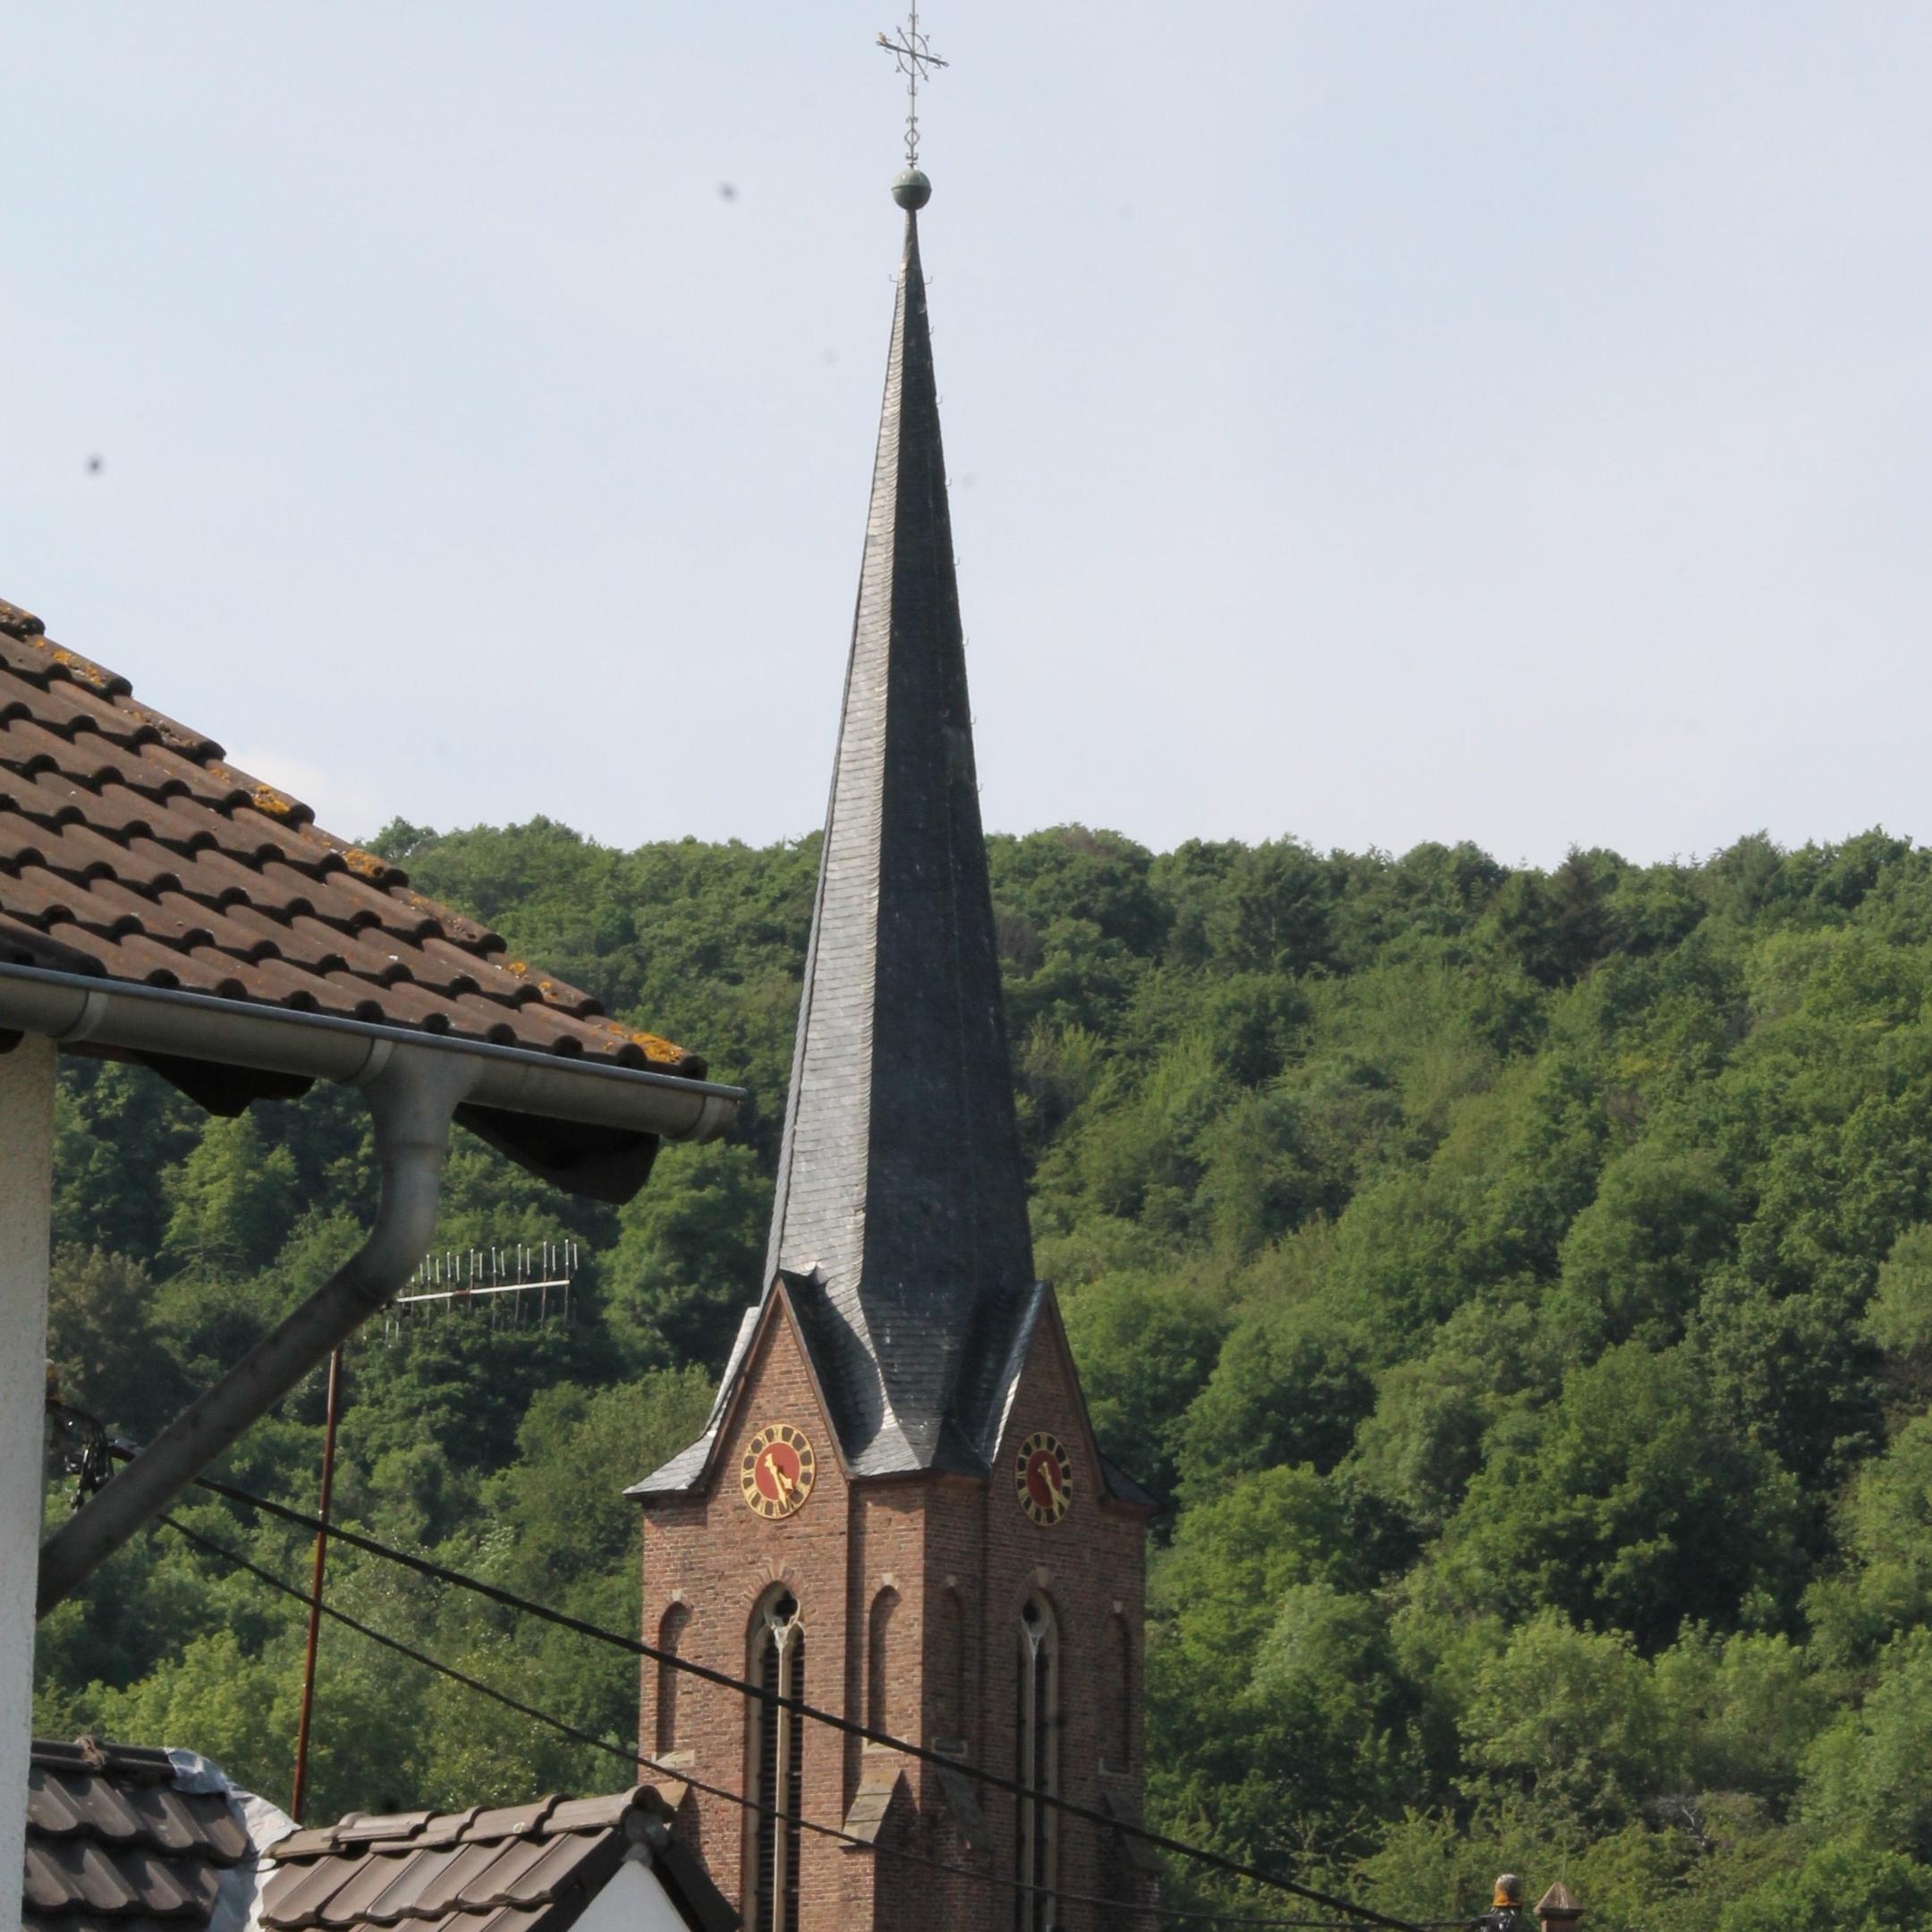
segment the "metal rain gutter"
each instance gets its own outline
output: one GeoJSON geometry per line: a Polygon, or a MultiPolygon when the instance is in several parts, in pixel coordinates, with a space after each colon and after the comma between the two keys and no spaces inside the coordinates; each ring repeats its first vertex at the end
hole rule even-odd
{"type": "Polygon", "coordinates": [[[581,1123],[649,1132],[677,1141],[708,1142],[724,1131],[745,1095],[741,1089],[659,1072],[192,993],[37,968],[0,964],[0,1029],[47,1035],[64,1046],[106,1046],[359,1084],[377,1079],[394,1053],[404,1047],[473,1063],[477,1080],[464,1098],[479,1106],[581,1123]]]}
{"type": "Polygon", "coordinates": [[[743,1090],[667,1074],[55,970],[0,964],[0,1030],[50,1036],[57,1044],[192,1059],[352,1084],[368,1095],[382,1179],[378,1209],[362,1248],[315,1293],[190,1406],[50,1537],[39,1554],[38,1614],[61,1602],[404,1284],[431,1243],[453,1113],[465,1104],[697,1142],[715,1139],[733,1118],[743,1090]]]}

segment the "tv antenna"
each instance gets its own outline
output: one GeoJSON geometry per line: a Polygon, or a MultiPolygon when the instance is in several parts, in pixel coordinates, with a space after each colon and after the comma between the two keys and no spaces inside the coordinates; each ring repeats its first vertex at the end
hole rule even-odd
{"type": "Polygon", "coordinates": [[[529,1301],[535,1297],[534,1321],[540,1326],[556,1311],[567,1324],[572,1316],[574,1283],[580,1265],[580,1248],[573,1238],[445,1252],[424,1259],[413,1278],[413,1292],[395,1297],[386,1315],[385,1335],[393,1341],[406,1319],[402,1310],[441,1304],[446,1315],[461,1306],[487,1307],[493,1329],[507,1319],[509,1326],[521,1327],[529,1301]]]}

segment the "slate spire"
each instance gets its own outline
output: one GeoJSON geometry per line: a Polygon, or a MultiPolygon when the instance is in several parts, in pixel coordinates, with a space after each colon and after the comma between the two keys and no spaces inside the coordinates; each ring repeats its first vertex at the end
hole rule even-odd
{"type": "Polygon", "coordinates": [[[1017,1332],[1034,1300],[1032,1258],[982,827],[917,211],[930,188],[909,171],[894,191],[907,216],[860,587],[779,1168],[766,1278],[787,1277],[850,1459],[862,1473],[972,1462],[982,1453],[1017,1332]]]}

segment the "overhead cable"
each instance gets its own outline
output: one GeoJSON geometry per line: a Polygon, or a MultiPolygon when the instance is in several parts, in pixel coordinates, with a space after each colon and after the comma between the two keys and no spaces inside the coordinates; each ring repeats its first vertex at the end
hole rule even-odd
{"type": "MultiPolygon", "coordinates": [[[[551,1607],[496,1585],[331,1523],[330,1538],[438,1582],[471,1592],[509,1608],[766,1704],[775,1704],[862,1742],[887,1748],[988,1788],[1055,1809],[1061,1813],[1259,1885],[1303,1899],[1326,1910],[1394,1932],[1423,1932],[1414,1921],[1402,1919],[1058,1795],[1036,1791],[1020,1782],[821,1708],[551,1607]]],[[[258,1509],[305,1530],[319,1528],[317,1517],[203,1476],[199,1486],[246,1507],[258,1509]]]]}
{"type": "MultiPolygon", "coordinates": [[[[1355,1932],[1355,1922],[1233,1915],[1136,1903],[1050,1887],[872,1841],[691,1776],[686,1769],[664,1764],[538,1708],[332,1606],[324,1603],[320,1614],[361,1637],[580,1744],[742,1809],[852,1847],[933,1871],[1027,1894],[1040,1894],[1057,1902],[1101,1906],[1116,1912],[1215,1926],[1282,1928],[1282,1932],[1355,1932]]],[[[166,1513],[156,1519],[192,1545],[306,1606],[314,1603],[309,1593],[166,1513]]]]}

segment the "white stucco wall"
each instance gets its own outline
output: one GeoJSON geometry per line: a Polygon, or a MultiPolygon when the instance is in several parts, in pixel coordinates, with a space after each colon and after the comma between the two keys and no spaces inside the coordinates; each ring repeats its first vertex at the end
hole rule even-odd
{"type": "Polygon", "coordinates": [[[0,1932],[19,1932],[28,1765],[30,1741],[35,1587],[40,1519],[55,1050],[52,1042],[30,1036],[0,1059],[0,1932]]]}
{"type": "Polygon", "coordinates": [[[673,1904],[654,1871],[642,1861],[626,1861],[589,1904],[572,1932],[691,1932],[685,1918],[673,1904]]]}

